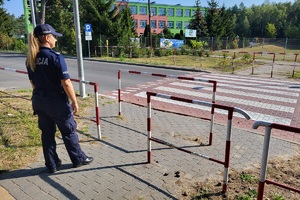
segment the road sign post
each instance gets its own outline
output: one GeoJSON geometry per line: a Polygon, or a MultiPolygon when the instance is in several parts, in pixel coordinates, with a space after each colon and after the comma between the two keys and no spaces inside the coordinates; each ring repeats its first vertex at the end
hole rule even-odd
{"type": "Polygon", "coordinates": [[[76,34],[76,49],[77,53],[78,71],[78,75],[81,82],[79,84],[80,96],[84,98],[85,97],[87,97],[85,90],[85,84],[82,83],[83,80],[84,82],[84,72],[83,63],[82,52],[81,39],[80,26],[79,15],[79,11],[78,0],[73,0],[74,17],[74,21],[76,34]]]}
{"type": "Polygon", "coordinates": [[[88,42],[88,54],[90,58],[90,40],[92,40],[92,33],[91,35],[92,31],[92,25],[90,24],[84,24],[85,36],[85,40],[89,41],[88,42]]]}

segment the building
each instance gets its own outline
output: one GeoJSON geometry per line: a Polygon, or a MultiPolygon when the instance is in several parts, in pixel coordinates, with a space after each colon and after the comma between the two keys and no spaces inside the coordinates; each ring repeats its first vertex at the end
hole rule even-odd
{"type": "MultiPolygon", "coordinates": [[[[192,18],[196,10],[196,6],[184,6],[180,4],[174,5],[158,4],[154,1],[150,2],[151,33],[156,34],[161,33],[163,29],[167,26],[168,28],[173,34],[180,33],[181,30],[185,31],[189,24],[190,19],[192,18]]],[[[147,24],[149,24],[149,14],[148,3],[137,2],[127,1],[117,1],[115,5],[119,6],[120,9],[122,9],[129,6],[131,10],[135,23],[136,30],[138,35],[139,36],[144,34],[144,30],[147,24]]],[[[201,11],[204,17],[205,12],[205,8],[201,8],[201,11]]]]}

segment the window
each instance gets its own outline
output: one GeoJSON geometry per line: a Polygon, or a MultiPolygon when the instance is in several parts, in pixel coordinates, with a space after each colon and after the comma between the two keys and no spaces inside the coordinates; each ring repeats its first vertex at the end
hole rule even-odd
{"type": "Polygon", "coordinates": [[[151,28],[156,28],[156,20],[151,20],[151,28]]]}
{"type": "Polygon", "coordinates": [[[120,5],[119,8],[119,12],[123,11],[122,10],[126,8],[126,6],[124,5],[120,5]]]}
{"type": "Polygon", "coordinates": [[[182,14],[183,10],[181,9],[177,9],[176,12],[176,16],[182,16],[182,14]]]}
{"type": "Polygon", "coordinates": [[[188,28],[189,24],[189,22],[184,22],[184,27],[185,29],[188,28]]]}
{"type": "Polygon", "coordinates": [[[136,28],[137,28],[137,20],[133,20],[133,27],[136,28]]]}
{"type": "Polygon", "coordinates": [[[162,16],[165,16],[166,14],[166,9],[164,8],[159,8],[158,14],[162,16]]]}
{"type": "Polygon", "coordinates": [[[174,16],[174,8],[168,8],[168,16],[174,16]]]}
{"type": "Polygon", "coordinates": [[[110,11],[113,11],[115,9],[115,5],[112,5],[110,11]]]}
{"type": "Polygon", "coordinates": [[[140,28],[145,28],[147,23],[147,21],[145,20],[140,20],[140,28]]]}
{"type": "Polygon", "coordinates": [[[131,9],[132,14],[137,14],[137,7],[135,6],[130,6],[130,11],[131,9]]]}
{"type": "Polygon", "coordinates": [[[158,27],[161,28],[165,28],[165,21],[160,21],[162,20],[158,21],[158,27]]]}
{"type": "Polygon", "coordinates": [[[191,11],[192,10],[189,9],[185,10],[185,17],[190,17],[191,11]]]}
{"type": "Polygon", "coordinates": [[[192,10],[192,16],[195,16],[196,12],[196,10],[192,10]]]}
{"type": "Polygon", "coordinates": [[[180,21],[178,22],[176,22],[176,29],[181,29],[182,27],[182,22],[180,21]]]}
{"type": "Polygon", "coordinates": [[[147,13],[147,7],[145,6],[141,6],[140,9],[140,14],[142,15],[146,15],[147,13]]]}
{"type": "Polygon", "coordinates": [[[156,12],[156,8],[151,7],[150,10],[150,11],[152,15],[153,16],[157,15],[156,12]]]}
{"type": "Polygon", "coordinates": [[[174,27],[174,21],[168,21],[168,28],[173,29],[174,27]]]}

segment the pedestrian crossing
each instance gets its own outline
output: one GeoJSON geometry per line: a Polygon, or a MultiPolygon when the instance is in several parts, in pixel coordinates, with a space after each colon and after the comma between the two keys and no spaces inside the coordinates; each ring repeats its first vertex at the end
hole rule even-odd
{"type": "MultiPolygon", "coordinates": [[[[297,126],[298,118],[296,112],[298,112],[298,102],[300,90],[298,82],[256,77],[242,76],[227,74],[197,73],[192,73],[187,75],[197,78],[212,80],[217,81],[217,87],[215,101],[216,103],[242,109],[250,115],[252,121],[267,121],[273,123],[277,123],[292,126],[297,126]]],[[[126,88],[122,88],[122,100],[146,105],[146,92],[148,91],[197,100],[212,102],[212,85],[208,83],[189,80],[182,80],[166,78],[162,80],[126,88]]],[[[161,105],[163,110],[166,108],[172,108],[172,112],[177,109],[179,114],[181,111],[194,109],[204,111],[209,116],[211,108],[199,105],[175,101],[175,100],[152,97],[157,102],[157,106],[161,105]]],[[[215,109],[215,113],[227,115],[227,111],[215,109]]],[[[117,98],[118,92],[114,91],[105,95],[108,95],[117,98]]],[[[236,112],[234,116],[238,118],[244,117],[236,112]]]]}

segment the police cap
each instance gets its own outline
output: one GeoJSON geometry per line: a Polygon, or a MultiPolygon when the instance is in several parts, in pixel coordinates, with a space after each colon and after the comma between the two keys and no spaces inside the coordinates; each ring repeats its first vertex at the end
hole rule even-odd
{"type": "Polygon", "coordinates": [[[56,36],[62,36],[62,34],[55,31],[55,30],[51,25],[47,24],[41,24],[37,26],[34,29],[34,35],[37,37],[43,35],[52,34],[56,36]]]}

